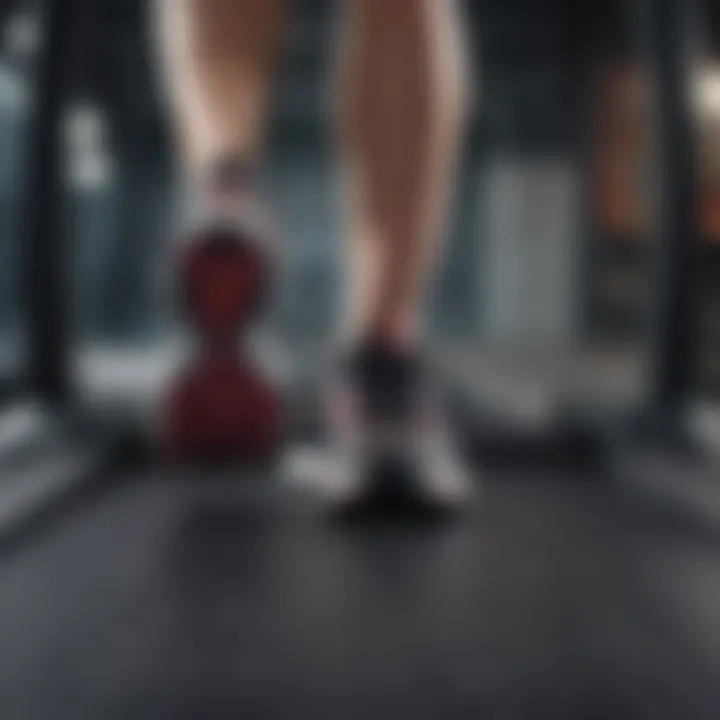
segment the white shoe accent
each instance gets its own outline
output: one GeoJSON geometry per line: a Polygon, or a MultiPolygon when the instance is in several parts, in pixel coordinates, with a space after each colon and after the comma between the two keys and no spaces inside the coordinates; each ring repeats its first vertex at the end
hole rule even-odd
{"type": "Polygon", "coordinates": [[[421,488],[433,502],[452,507],[460,506],[472,500],[476,494],[476,481],[455,455],[445,452],[440,452],[431,457],[423,457],[419,471],[418,482],[421,488]]]}
{"type": "Polygon", "coordinates": [[[296,489],[311,492],[325,502],[336,505],[351,503],[361,497],[364,487],[364,479],[360,475],[360,464],[349,459],[331,455],[322,448],[300,448],[286,453],[283,463],[282,475],[296,489]]]}

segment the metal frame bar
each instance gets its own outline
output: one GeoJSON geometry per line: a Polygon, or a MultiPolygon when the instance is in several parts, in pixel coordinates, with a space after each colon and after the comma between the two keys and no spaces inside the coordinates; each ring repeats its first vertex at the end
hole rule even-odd
{"type": "Polygon", "coordinates": [[[28,329],[28,355],[27,384],[29,391],[54,404],[66,402],[70,391],[68,348],[68,329],[66,280],[67,256],[64,234],[61,121],[68,73],[73,57],[74,26],[77,15],[78,0],[49,0],[45,7],[43,40],[36,70],[37,99],[29,135],[29,158],[25,192],[23,220],[24,253],[23,276],[28,329]]]}
{"type": "Polygon", "coordinates": [[[672,424],[678,424],[691,398],[697,366],[698,345],[697,340],[696,305],[693,278],[699,232],[697,225],[696,172],[692,130],[689,62],[691,58],[691,20],[692,3],[687,0],[642,0],[641,8],[645,34],[645,49],[653,76],[658,160],[655,169],[659,175],[657,206],[660,222],[656,272],[656,293],[654,315],[652,398],[652,413],[672,424]]]}

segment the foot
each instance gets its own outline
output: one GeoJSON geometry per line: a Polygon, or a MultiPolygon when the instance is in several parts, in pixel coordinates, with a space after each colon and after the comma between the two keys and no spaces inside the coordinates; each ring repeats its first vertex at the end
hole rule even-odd
{"type": "Polygon", "coordinates": [[[328,447],[319,471],[321,492],[334,507],[349,506],[370,498],[401,495],[446,508],[455,508],[466,502],[473,495],[473,483],[468,470],[463,463],[443,413],[439,397],[420,359],[414,353],[393,351],[369,345],[353,353],[339,365],[330,384],[325,402],[328,447]]]}

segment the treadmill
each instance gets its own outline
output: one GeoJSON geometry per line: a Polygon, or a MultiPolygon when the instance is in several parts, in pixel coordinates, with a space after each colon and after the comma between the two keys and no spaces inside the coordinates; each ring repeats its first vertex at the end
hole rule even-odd
{"type": "MultiPolygon", "coordinates": [[[[140,3],[55,0],[26,6],[42,15],[43,38],[35,72],[38,91],[29,132],[19,264],[26,326],[0,408],[0,463],[5,470],[0,502],[0,714],[3,720],[326,717],[331,718],[716,718],[720,709],[719,542],[712,509],[714,466],[684,420],[696,347],[681,335],[690,305],[688,235],[692,234],[690,121],[678,109],[688,85],[683,73],[685,5],[677,0],[644,0],[645,48],[657,71],[664,208],[657,272],[664,283],[658,295],[649,372],[643,357],[609,363],[588,352],[579,362],[566,355],[521,352],[518,372],[492,384],[508,364],[508,355],[476,350],[480,342],[441,337],[437,352],[470,455],[477,458],[483,491],[466,513],[452,522],[408,512],[389,515],[380,512],[351,523],[331,522],[307,496],[272,470],[165,468],[144,439],[153,390],[179,353],[174,339],[156,340],[171,324],[160,300],[139,333],[121,310],[109,320],[116,336],[133,342],[91,345],[73,337],[72,281],[67,260],[79,243],[68,220],[68,204],[91,229],[103,220],[68,198],[61,133],[68,94],[84,95],[68,78],[95,89],[107,76],[79,56],[89,48],[110,54],[111,44],[98,41],[98,24],[119,29],[140,3]],[[566,392],[565,378],[572,374],[580,387],[593,378],[618,401],[602,407],[566,392]]],[[[323,298],[310,298],[305,316],[275,317],[293,356],[292,421],[298,443],[316,441],[317,336],[324,330],[323,298]]],[[[319,127],[297,107],[304,101],[291,94],[280,101],[275,129],[285,161],[270,169],[270,181],[292,198],[287,176],[303,186],[322,183],[326,166],[304,167],[307,150],[326,158],[319,127]],[[297,122],[282,126],[290,106],[297,122]]],[[[318,47],[314,34],[330,3],[299,1],[293,53],[318,47]]],[[[466,307],[473,278],[450,275],[439,283],[440,307],[466,307]]],[[[468,15],[494,28],[529,4],[516,0],[485,16],[470,2],[468,15]]],[[[289,258],[289,277],[304,261],[306,289],[326,281],[310,246],[307,258],[289,258]]],[[[118,143],[145,126],[140,107],[122,118],[118,143]]],[[[153,127],[136,143],[125,170],[159,139],[153,127]]],[[[488,156],[480,124],[471,140],[470,156],[484,162],[488,156]]],[[[465,329],[473,320],[447,312],[445,328],[465,329]]],[[[473,222],[472,193],[461,202],[461,224],[473,222]]],[[[141,232],[128,252],[140,251],[145,230],[123,225],[124,238],[141,232]]],[[[124,223],[131,201],[126,198],[116,211],[124,223]]],[[[449,268],[463,267],[462,256],[450,254],[449,268]]]]}

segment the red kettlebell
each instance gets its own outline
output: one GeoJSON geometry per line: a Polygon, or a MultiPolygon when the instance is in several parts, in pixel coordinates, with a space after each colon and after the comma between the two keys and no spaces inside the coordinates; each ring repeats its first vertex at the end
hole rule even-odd
{"type": "Polygon", "coordinates": [[[169,454],[173,459],[206,461],[223,460],[261,461],[271,459],[281,442],[281,420],[277,392],[262,376],[260,372],[239,357],[225,357],[221,354],[212,353],[202,357],[185,369],[175,381],[166,400],[167,423],[166,438],[169,454]]]}
{"type": "Polygon", "coordinates": [[[197,336],[198,345],[195,355],[172,382],[164,401],[161,442],[167,455],[175,460],[194,461],[258,461],[271,459],[279,448],[282,437],[282,413],[277,389],[243,351],[244,335],[262,309],[269,279],[268,261],[261,248],[237,232],[224,230],[207,233],[183,249],[178,268],[182,310],[197,336]]]}

